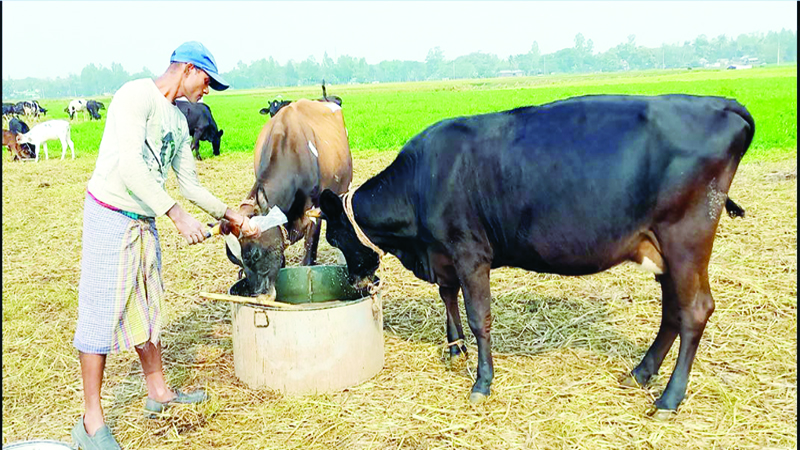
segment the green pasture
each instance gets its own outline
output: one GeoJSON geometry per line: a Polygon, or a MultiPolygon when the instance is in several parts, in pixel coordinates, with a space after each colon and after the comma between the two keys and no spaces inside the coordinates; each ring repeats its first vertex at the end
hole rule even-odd
{"type": "MultiPolygon", "coordinates": [[[[493,112],[529,105],[536,105],[574,96],[594,94],[632,94],[653,95],[673,93],[722,96],[736,99],[747,107],[755,119],[757,127],[755,139],[746,156],[747,160],[780,159],[796,156],[797,146],[797,65],[734,71],[704,70],[679,70],[581,75],[483,79],[362,85],[328,85],[328,94],[342,97],[351,148],[355,154],[399,150],[407,140],[430,125],[445,118],[493,112]]],[[[321,87],[299,87],[213,92],[203,99],[212,109],[216,122],[225,132],[222,142],[222,152],[251,152],[259,132],[270,116],[260,115],[258,111],[279,95],[282,99],[315,98],[321,96],[321,87]]],[[[80,155],[96,153],[102,135],[104,119],[99,122],[79,119],[73,125],[73,139],[80,155]]],[[[66,118],[65,108],[69,99],[52,99],[39,102],[49,110],[47,118],[66,118]]],[[[201,142],[202,155],[211,155],[211,144],[201,142]]],[[[96,98],[108,104],[111,98],[96,98]]]]}

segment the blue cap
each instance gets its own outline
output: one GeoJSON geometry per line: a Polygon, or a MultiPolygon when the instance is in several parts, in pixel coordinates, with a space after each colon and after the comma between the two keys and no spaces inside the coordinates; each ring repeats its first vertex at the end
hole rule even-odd
{"type": "Polygon", "coordinates": [[[182,44],[172,53],[170,62],[192,63],[195,67],[203,70],[209,75],[210,79],[209,86],[215,90],[220,91],[227,89],[230,85],[219,75],[216,63],[214,58],[208,49],[202,43],[195,41],[189,41],[182,44]]]}

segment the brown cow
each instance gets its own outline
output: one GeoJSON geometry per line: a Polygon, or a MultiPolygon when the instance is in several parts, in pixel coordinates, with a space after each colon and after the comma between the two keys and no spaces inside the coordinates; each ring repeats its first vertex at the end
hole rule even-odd
{"type": "Polygon", "coordinates": [[[33,155],[30,154],[26,148],[20,145],[17,141],[17,133],[7,130],[3,129],[3,146],[7,147],[12,157],[12,161],[27,159],[33,158],[33,155]]]}
{"type": "MultiPolygon", "coordinates": [[[[305,237],[305,253],[301,265],[315,265],[321,223],[308,218],[305,213],[313,207],[318,207],[319,194],[326,189],[339,193],[346,192],[352,180],[352,163],[347,134],[341,108],[335,103],[301,99],[286,106],[264,126],[257,139],[254,151],[256,181],[240,209],[241,214],[252,216],[258,212],[264,216],[275,205],[286,215],[288,222],[285,226],[288,242],[284,242],[283,232],[278,226],[264,231],[259,239],[240,239],[241,258],[237,258],[228,250],[229,260],[243,267],[252,295],[269,293],[273,288],[279,270],[284,264],[283,249],[305,237]]],[[[227,221],[221,221],[222,233],[238,235],[238,229],[227,221]]]]}

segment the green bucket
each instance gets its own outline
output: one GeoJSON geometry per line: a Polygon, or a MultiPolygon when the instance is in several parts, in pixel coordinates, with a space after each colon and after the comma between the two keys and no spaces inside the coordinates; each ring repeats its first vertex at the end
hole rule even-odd
{"type": "Polygon", "coordinates": [[[320,265],[316,266],[304,266],[283,268],[279,271],[276,283],[276,301],[295,304],[304,303],[322,302],[334,300],[357,300],[370,295],[365,290],[359,291],[352,287],[348,280],[348,273],[346,265],[320,265]]]}
{"type": "MultiPolygon", "coordinates": [[[[336,300],[346,301],[358,300],[370,295],[366,289],[359,291],[352,287],[348,280],[348,273],[346,265],[319,265],[313,266],[286,267],[280,270],[275,284],[276,296],[275,301],[294,304],[322,302],[336,300]]],[[[246,280],[242,278],[230,288],[229,293],[233,295],[248,296],[245,292],[246,280]]]]}

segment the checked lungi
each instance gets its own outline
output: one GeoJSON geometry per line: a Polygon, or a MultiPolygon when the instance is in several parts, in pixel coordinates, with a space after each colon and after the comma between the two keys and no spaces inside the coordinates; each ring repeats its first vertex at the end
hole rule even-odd
{"type": "Polygon", "coordinates": [[[80,352],[96,354],[117,353],[149,341],[157,345],[162,325],[164,290],[161,269],[161,253],[159,237],[154,219],[118,210],[97,200],[87,191],[84,208],[83,241],[79,290],[79,306],[77,327],[73,343],[80,352]]]}

